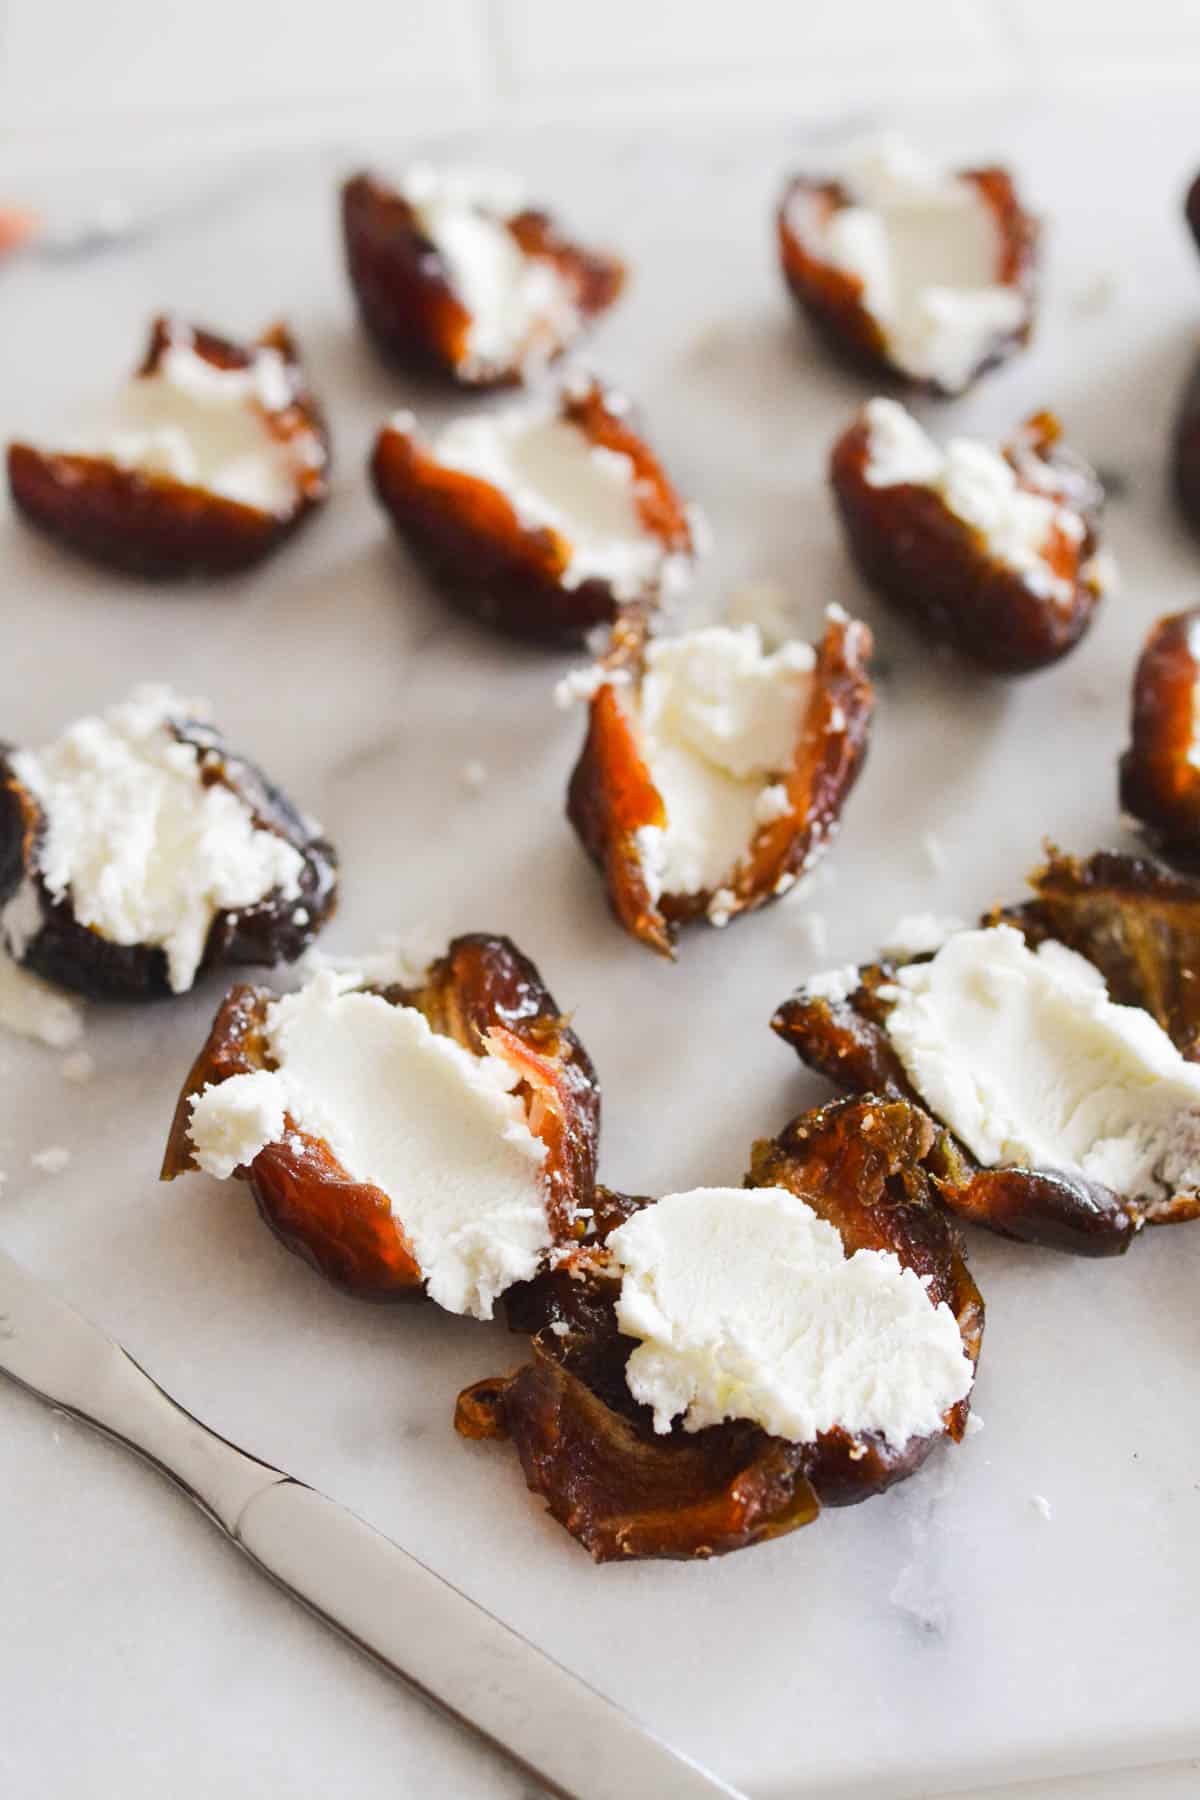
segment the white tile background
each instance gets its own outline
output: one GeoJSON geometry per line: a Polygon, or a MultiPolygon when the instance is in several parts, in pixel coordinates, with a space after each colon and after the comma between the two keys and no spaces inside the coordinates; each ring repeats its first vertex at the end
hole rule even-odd
{"type": "Polygon", "coordinates": [[[108,158],[185,153],[197,142],[286,142],[327,125],[399,130],[482,124],[497,118],[643,113],[766,105],[803,117],[929,94],[951,97],[1102,83],[1136,74],[1179,84],[1200,76],[1200,4],[1192,0],[738,0],[348,0],[328,5],[280,0],[0,0],[0,156],[59,161],[100,145],[108,158]]]}

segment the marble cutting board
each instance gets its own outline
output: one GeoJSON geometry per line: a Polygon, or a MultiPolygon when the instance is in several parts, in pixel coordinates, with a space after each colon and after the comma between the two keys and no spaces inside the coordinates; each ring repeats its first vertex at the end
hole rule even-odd
{"type": "MultiPolygon", "coordinates": [[[[375,363],[354,325],[334,235],[334,180],[370,152],[398,159],[404,145],[328,145],[240,166],[120,180],[122,198],[147,196],[158,225],[145,240],[80,263],[25,260],[0,276],[0,422],[6,435],[64,429],[137,358],[148,314],[166,305],[235,334],[287,313],[336,434],[337,492],[321,518],[273,564],[225,588],[156,591],[89,571],[4,519],[3,737],[33,743],[146,678],[210,696],[227,731],[327,825],[343,856],[343,904],[326,946],[349,951],[397,929],[509,931],[536,960],[597,1060],[605,1091],[604,1177],[643,1192],[740,1178],[750,1141],[827,1093],[768,1032],[771,1009],[805,971],[865,955],[906,911],[973,913],[1020,888],[1045,833],[1079,851],[1120,839],[1114,788],[1133,658],[1153,617],[1196,600],[1200,555],[1173,520],[1162,483],[1167,421],[1199,336],[1200,272],[1177,213],[1198,153],[1191,105],[1145,95],[920,114],[904,123],[959,160],[1010,157],[1051,222],[1043,320],[1035,348],[960,403],[922,409],[938,428],[1000,435],[1036,406],[1060,410],[1072,441],[1115,478],[1108,532],[1125,580],[1080,650],[1051,672],[1005,685],[928,654],[864,594],[846,563],[823,481],[827,446],[866,389],[825,362],[785,304],[771,258],[770,209],[789,163],[822,154],[797,126],[514,133],[449,148],[514,164],[574,223],[625,250],[635,273],[628,299],[590,344],[586,360],[637,396],[670,471],[707,512],[715,537],[692,607],[708,617],[748,578],[779,583],[806,635],[835,598],[878,627],[880,688],[874,750],[825,873],[802,895],[728,931],[688,934],[678,966],[664,967],[617,931],[561,812],[583,719],[555,711],[550,689],[571,660],[500,643],[448,615],[408,564],[365,490],[362,462],[376,424],[397,404],[444,417],[444,403],[375,363]]],[[[519,1359],[507,1333],[418,1309],[373,1309],[336,1296],[265,1234],[240,1186],[154,1179],[175,1091],[219,997],[214,985],[174,1005],[89,1013],[95,1080],[70,1086],[53,1051],[0,1044],[0,1243],[61,1286],[210,1424],[351,1506],[756,1800],[940,1795],[972,1784],[1200,1755],[1194,1660],[1200,1595],[1200,1464],[1195,1393],[1200,1227],[1148,1235],[1122,1263],[1093,1265],[972,1235],[969,1250],[990,1311],[976,1406],[986,1428],[891,1495],[714,1566],[595,1567],[527,1494],[511,1452],[457,1440],[449,1426],[458,1388],[519,1359]],[[73,1159],[60,1174],[32,1167],[32,1154],[62,1144],[73,1159]]],[[[66,1795],[517,1794],[523,1788],[257,1582],[182,1503],[108,1446],[0,1388],[1,1787],[66,1795]]],[[[112,188],[91,170],[34,196],[76,209],[112,188]]]]}

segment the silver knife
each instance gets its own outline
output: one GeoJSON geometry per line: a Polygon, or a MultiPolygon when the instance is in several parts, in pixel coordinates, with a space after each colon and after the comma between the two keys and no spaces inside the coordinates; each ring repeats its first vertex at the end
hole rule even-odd
{"type": "Polygon", "coordinates": [[[31,1392],[134,1451],[182,1490],[257,1567],[314,1614],[551,1791],[570,1800],[741,1800],[736,1791],[668,1747],[631,1717],[391,1541],[328,1498],[227,1442],[177,1404],[112,1340],[0,1252],[0,1371],[31,1392]]]}

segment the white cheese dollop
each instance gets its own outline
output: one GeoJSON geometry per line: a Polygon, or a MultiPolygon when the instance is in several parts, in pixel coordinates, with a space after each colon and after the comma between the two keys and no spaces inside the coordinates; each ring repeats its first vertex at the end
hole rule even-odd
{"type": "MultiPolygon", "coordinates": [[[[947,508],[982,537],[988,553],[1012,569],[1034,593],[1071,597],[1074,585],[1059,576],[1046,558],[1056,531],[1074,543],[1082,543],[1086,529],[1078,513],[1056,500],[1049,491],[1032,491],[1019,483],[1015,470],[997,448],[976,440],[951,439],[943,453],[902,405],[886,398],[875,398],[864,408],[869,437],[869,458],[863,475],[868,485],[876,487],[910,484],[923,486],[938,494],[947,508]]],[[[1024,460],[1030,469],[1039,460],[1029,453],[1024,460]]]]}
{"type": "Polygon", "coordinates": [[[206,1088],[193,1102],[190,1135],[200,1167],[223,1179],[285,1134],[285,1114],[299,1130],[324,1140],[351,1179],[380,1188],[413,1249],[432,1299],[448,1310],[487,1319],[507,1286],[534,1276],[552,1242],[546,1209],[545,1144],[529,1130],[524,1104],[513,1091],[519,1074],[499,1056],[476,1057],[452,1039],[433,1031],[421,1013],[359,989],[360,977],[324,969],[303,988],[272,1003],[266,1015],[266,1043],[277,1069],[236,1076],[206,1088]]]}
{"type": "Polygon", "coordinates": [[[403,176],[401,192],[415,212],[422,234],[435,246],[445,268],[450,287],[470,317],[464,373],[470,374],[526,362],[528,354],[549,353],[576,334],[580,323],[572,287],[551,261],[524,253],[506,222],[526,207],[522,189],[510,176],[483,171],[437,170],[428,165],[416,165],[403,176]]]}
{"type": "Polygon", "coordinates": [[[608,581],[618,599],[635,598],[665,575],[672,559],[661,539],[644,524],[637,503],[637,479],[631,458],[593,443],[578,426],[550,410],[516,407],[506,412],[456,419],[438,436],[430,451],[437,463],[490,483],[505,494],[525,529],[557,531],[570,546],[570,559],[559,580],[570,590],[591,579],[608,581]]]}
{"type": "Polygon", "coordinates": [[[1031,951],[1014,927],[1000,926],[956,933],[929,962],[906,966],[880,995],[893,1001],[886,1027],[907,1074],[925,1103],[985,1166],[1016,1165],[1083,1176],[1133,1200],[1156,1200],[1200,1185],[1200,1067],[1185,1061],[1156,1021],[1140,1008],[1112,1003],[1102,975],[1088,960],[1053,940],[1031,951]]]}
{"type": "Polygon", "coordinates": [[[884,332],[891,361],[915,378],[932,380],[951,393],[965,387],[995,339],[1021,327],[1027,307],[1022,295],[999,279],[1004,244],[996,217],[974,184],[933,166],[902,140],[886,137],[851,153],[841,178],[852,203],[833,212],[813,251],[862,284],[862,301],[884,332]]]}
{"type": "Polygon", "coordinates": [[[756,626],[737,627],[713,627],[649,642],[636,715],[641,752],[666,810],[666,825],[643,828],[638,834],[643,870],[653,900],[663,893],[690,894],[721,888],[748,850],[758,829],[787,813],[787,797],[783,782],[794,765],[816,657],[811,645],[793,641],[767,656],[756,626]]]}
{"type": "Polygon", "coordinates": [[[853,1435],[878,1431],[895,1447],[942,1429],[944,1412],[968,1394],[974,1376],[952,1310],[944,1303],[933,1306],[922,1280],[891,1252],[860,1250],[847,1258],[841,1235],[801,1198],[775,1187],[744,1189],[700,1189],[668,1196],[637,1214],[609,1236],[608,1247],[623,1275],[616,1318],[621,1331],[642,1341],[629,1358],[625,1377],[633,1397],[653,1409],[656,1432],[667,1432],[680,1414],[688,1432],[729,1419],[750,1419],[774,1435],[805,1444],[837,1425],[853,1435]]]}
{"type": "Polygon", "coordinates": [[[311,434],[285,442],[273,434],[263,413],[283,410],[294,400],[292,381],[284,358],[273,348],[258,348],[249,368],[219,370],[185,342],[171,342],[153,374],[135,377],[125,388],[112,421],[78,445],[84,453],[109,457],[122,467],[164,476],[271,514],[287,514],[295,504],[298,467],[319,455],[319,447],[311,434]]]}
{"type": "MultiPolygon", "coordinates": [[[[204,783],[201,752],[176,738],[171,722],[205,716],[204,705],[184,700],[165,688],[146,686],[101,716],[77,720],[56,742],[40,750],[16,752],[11,759],[16,776],[39,802],[46,828],[36,850],[38,872],[53,898],[68,898],[75,919],[115,944],[159,946],[165,951],[171,990],[181,993],[192,986],[216,912],[253,906],[277,889],[284,898],[298,897],[304,863],[298,850],[271,831],[258,828],[245,804],[220,782],[204,783]]],[[[40,921],[28,882],[4,911],[2,935],[18,958],[40,921]]]]}

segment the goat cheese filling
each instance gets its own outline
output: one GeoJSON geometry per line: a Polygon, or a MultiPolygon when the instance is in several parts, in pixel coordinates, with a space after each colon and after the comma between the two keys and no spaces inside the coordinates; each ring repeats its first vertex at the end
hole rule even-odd
{"type": "Polygon", "coordinates": [[[1031,950],[1014,927],[1000,925],[954,934],[930,961],[904,966],[880,996],[892,1002],[885,1027],[911,1082],[927,1105],[985,1166],[1014,1165],[1083,1176],[1128,1199],[1151,1202],[1200,1186],[1200,1067],[1185,1060],[1149,1012],[1110,1001],[1103,975],[1086,959],[1054,940],[1031,950]]]}
{"type": "MultiPolygon", "coordinates": [[[[182,993],[192,986],[214,918],[221,911],[251,907],[277,891],[283,899],[299,898],[304,861],[299,851],[273,832],[258,827],[243,801],[220,781],[205,782],[203,752],[176,737],[175,723],[207,716],[205,705],[182,699],[166,688],[146,686],[102,715],[77,720],[54,743],[37,751],[17,751],[10,759],[13,772],[41,807],[45,828],[36,845],[36,871],[54,901],[67,901],[77,922],[117,945],[160,947],[165,953],[171,990],[182,993]]],[[[43,921],[28,881],[5,908],[0,928],[11,953],[19,960],[43,921]]]]}
{"type": "Polygon", "coordinates": [[[862,303],[882,329],[891,360],[908,374],[954,392],[965,388],[996,340],[1020,328],[1027,312],[1024,296],[999,278],[1005,246],[996,215],[973,183],[936,167],[899,139],[885,138],[851,155],[841,179],[851,203],[835,210],[826,222],[817,254],[862,285],[862,303]]]}
{"type": "Polygon", "coordinates": [[[189,1135],[200,1167],[221,1179],[250,1163],[263,1148],[298,1130],[324,1140],[351,1180],[377,1187],[388,1197],[396,1221],[411,1245],[431,1297],[447,1310],[489,1319],[499,1293],[536,1273],[553,1242],[546,1208],[545,1145],[529,1128],[525,1106],[515,1092],[520,1074],[498,1054],[475,1056],[451,1038],[433,1031],[421,1013],[361,990],[361,976],[323,969],[303,989],[274,1001],[265,1018],[266,1046],[276,1068],[238,1075],[207,1087],[193,1101],[189,1135]]]}
{"type": "MultiPolygon", "coordinates": [[[[1081,515],[1057,501],[1047,486],[1036,492],[1021,484],[1010,462],[992,445],[969,439],[952,439],[943,452],[905,408],[892,400],[876,397],[864,408],[869,438],[869,458],[863,475],[869,486],[919,485],[937,494],[949,511],[980,536],[989,554],[1013,570],[1034,593],[1071,598],[1074,585],[1057,574],[1047,557],[1059,537],[1079,546],[1087,533],[1081,515]]],[[[1043,462],[1028,453],[1027,464],[1043,462]]]]}
{"type": "Polygon", "coordinates": [[[756,626],[714,627],[649,642],[635,713],[641,753],[665,807],[666,824],[643,827],[637,836],[643,871],[652,900],[664,894],[696,894],[721,889],[748,851],[758,828],[786,815],[789,808],[786,781],[794,765],[815,665],[815,652],[808,643],[790,642],[768,656],[756,626]]]}
{"type": "Polygon", "coordinates": [[[891,1252],[860,1249],[848,1257],[839,1231],[793,1193],[774,1188],[710,1188],[669,1195],[635,1215],[609,1236],[608,1247],[622,1275],[616,1318],[621,1331],[641,1340],[626,1364],[630,1394],[653,1410],[655,1431],[666,1433],[680,1416],[684,1431],[696,1431],[728,1419],[746,1419],[791,1442],[808,1443],[836,1426],[855,1436],[878,1432],[894,1446],[943,1430],[944,1414],[970,1391],[974,1372],[950,1306],[931,1302],[925,1282],[891,1252]]]}
{"type": "Polygon", "coordinates": [[[539,348],[550,353],[577,332],[579,317],[572,288],[552,261],[525,254],[507,223],[527,204],[518,184],[502,174],[464,170],[439,171],[426,164],[411,168],[402,180],[401,192],[415,213],[421,231],[438,252],[452,291],[470,316],[463,373],[472,374],[522,363],[539,348]]]}
{"type": "Polygon", "coordinates": [[[660,537],[644,524],[638,505],[638,484],[633,462],[627,455],[593,444],[583,430],[556,412],[514,408],[506,413],[456,419],[438,436],[430,452],[439,464],[485,481],[505,494],[525,530],[552,530],[564,539],[571,554],[559,580],[568,590],[594,578],[608,583],[618,599],[635,598],[658,583],[671,559],[660,537]]]}
{"type": "Polygon", "coordinates": [[[288,514],[296,503],[297,470],[322,455],[311,433],[285,442],[273,433],[265,415],[285,410],[294,400],[292,378],[282,354],[271,348],[257,349],[250,367],[225,370],[216,367],[183,341],[170,343],[154,373],[136,377],[125,386],[110,424],[80,445],[81,453],[107,457],[122,467],[172,479],[255,509],[277,515],[288,514]]]}

